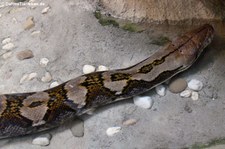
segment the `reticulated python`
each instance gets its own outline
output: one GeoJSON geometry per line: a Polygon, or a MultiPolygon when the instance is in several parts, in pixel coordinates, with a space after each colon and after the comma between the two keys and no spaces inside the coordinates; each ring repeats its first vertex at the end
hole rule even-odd
{"type": "Polygon", "coordinates": [[[148,58],[135,65],[125,69],[114,70],[101,72],[96,72],[78,77],[53,88],[39,92],[8,94],[0,95],[0,137],[3,138],[28,134],[43,131],[58,126],[67,120],[85,113],[90,110],[99,106],[107,104],[123,99],[129,98],[147,91],[164,82],[175,75],[191,66],[199,56],[207,45],[212,41],[214,30],[211,25],[205,25],[181,36],[148,58]]]}

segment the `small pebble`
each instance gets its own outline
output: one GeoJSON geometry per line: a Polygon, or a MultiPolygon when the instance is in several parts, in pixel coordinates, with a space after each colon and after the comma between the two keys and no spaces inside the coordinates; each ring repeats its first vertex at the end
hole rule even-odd
{"type": "Polygon", "coordinates": [[[42,14],[46,14],[50,9],[49,5],[48,7],[44,8],[41,12],[42,14]]]}
{"type": "Polygon", "coordinates": [[[156,93],[160,96],[165,96],[166,94],[166,87],[162,85],[158,85],[157,87],[156,85],[155,91],[156,89],[156,93]]]}
{"type": "Polygon", "coordinates": [[[96,71],[105,71],[109,70],[109,68],[105,66],[101,65],[99,66],[98,67],[96,71]]]}
{"type": "Polygon", "coordinates": [[[10,50],[14,48],[15,47],[13,43],[9,43],[5,44],[2,48],[4,50],[10,50]]]}
{"type": "Polygon", "coordinates": [[[47,58],[41,58],[40,63],[40,64],[42,67],[46,67],[48,65],[49,61],[47,58]]]}
{"type": "Polygon", "coordinates": [[[24,50],[17,53],[17,58],[20,60],[29,59],[34,57],[33,52],[30,50],[24,50]]]}
{"type": "Polygon", "coordinates": [[[32,73],[28,74],[24,74],[22,78],[20,80],[20,84],[24,83],[23,82],[32,80],[37,77],[37,73],[32,73]]]}
{"type": "Polygon", "coordinates": [[[25,76],[24,74],[20,80],[20,84],[21,84],[27,80],[28,76],[28,74],[25,74],[25,76]]]}
{"type": "Polygon", "coordinates": [[[28,30],[35,26],[35,24],[33,20],[35,18],[31,17],[28,17],[26,20],[26,21],[23,26],[25,30],[28,30]]]}
{"type": "Polygon", "coordinates": [[[34,31],[30,34],[33,36],[37,35],[41,33],[41,31],[34,31]]]}
{"type": "Polygon", "coordinates": [[[37,73],[30,73],[28,76],[27,81],[33,80],[33,79],[37,77],[37,73]]]}
{"type": "Polygon", "coordinates": [[[84,135],[84,122],[82,120],[78,119],[73,123],[73,125],[70,130],[71,130],[71,131],[73,135],[73,136],[78,137],[83,137],[84,135]]]}
{"type": "Polygon", "coordinates": [[[0,19],[2,16],[2,14],[0,14],[0,19]]]}
{"type": "Polygon", "coordinates": [[[51,81],[52,79],[52,77],[50,73],[48,72],[45,73],[45,74],[41,79],[42,82],[46,82],[46,83],[51,81]]]}
{"type": "Polygon", "coordinates": [[[12,18],[12,20],[14,24],[18,23],[17,19],[16,18],[12,18]]]}
{"type": "Polygon", "coordinates": [[[191,96],[192,92],[191,90],[185,90],[179,94],[181,95],[179,96],[187,98],[191,96]]]}
{"type": "Polygon", "coordinates": [[[179,93],[183,91],[187,88],[187,84],[186,80],[180,78],[178,79],[177,79],[173,81],[169,84],[169,90],[173,93],[179,93]]]}
{"type": "Polygon", "coordinates": [[[58,86],[60,84],[56,81],[55,81],[50,84],[50,88],[52,88],[58,86]]]}
{"type": "Polygon", "coordinates": [[[123,125],[127,126],[136,124],[137,122],[137,120],[135,119],[129,119],[125,121],[124,120],[123,125]]]}
{"type": "Polygon", "coordinates": [[[50,134],[46,134],[44,135],[38,136],[38,137],[33,139],[32,144],[37,145],[44,146],[48,146],[50,144],[51,136],[50,134]]]}
{"type": "Polygon", "coordinates": [[[198,92],[193,91],[191,97],[193,101],[194,99],[194,101],[199,99],[199,95],[198,92]]]}
{"type": "Polygon", "coordinates": [[[4,45],[11,42],[11,38],[8,37],[8,38],[3,39],[2,41],[2,45],[4,45]]]}
{"type": "Polygon", "coordinates": [[[95,71],[95,67],[91,65],[84,65],[83,68],[83,72],[84,74],[88,74],[94,72],[95,71]]]}
{"type": "Polygon", "coordinates": [[[120,132],[121,128],[122,127],[111,127],[106,130],[106,134],[109,136],[112,136],[119,132],[120,132]]]}
{"type": "Polygon", "coordinates": [[[153,101],[151,97],[149,96],[144,96],[140,97],[142,96],[137,96],[133,98],[134,104],[142,108],[149,109],[153,106],[153,101]]]}
{"type": "Polygon", "coordinates": [[[10,51],[2,55],[3,59],[7,59],[11,57],[12,56],[12,52],[10,51]]]}
{"type": "Polygon", "coordinates": [[[194,79],[190,80],[188,83],[188,87],[193,90],[196,91],[200,91],[203,87],[203,83],[201,81],[194,79]]]}

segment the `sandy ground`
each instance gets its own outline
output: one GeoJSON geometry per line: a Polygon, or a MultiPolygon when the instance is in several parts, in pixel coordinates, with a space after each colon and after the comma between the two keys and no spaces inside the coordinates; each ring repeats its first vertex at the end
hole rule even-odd
{"type": "MultiPolygon", "coordinates": [[[[163,35],[172,39],[189,28],[164,26],[153,27],[142,33],[131,33],[118,28],[108,26],[104,27],[99,24],[97,19],[93,16],[93,6],[85,0],[45,0],[45,6],[37,6],[36,8],[26,7],[6,7],[0,8],[0,13],[2,16],[0,19],[0,41],[7,37],[11,38],[16,47],[12,50],[12,55],[5,59],[1,56],[0,61],[0,93],[7,93],[16,92],[39,91],[49,88],[49,83],[42,83],[41,78],[47,71],[51,73],[53,79],[61,83],[78,76],[82,74],[82,68],[84,64],[101,65],[107,66],[111,69],[128,67],[146,58],[161,47],[149,43],[158,35],[163,35]],[[29,48],[34,54],[34,58],[21,61],[17,59],[16,53],[29,48]],[[24,30],[23,24],[28,16],[34,16],[35,26],[29,30],[24,30]],[[38,75],[36,79],[19,84],[23,74],[36,72],[38,75]],[[39,65],[39,60],[44,57],[48,58],[50,61],[47,67],[44,68],[39,65]],[[46,14],[42,14],[40,11],[48,5],[51,5],[51,10],[46,14]],[[31,36],[32,31],[42,31],[39,35],[31,36]]],[[[128,100],[113,104],[100,109],[92,116],[84,116],[84,137],[78,138],[73,136],[67,124],[55,130],[49,131],[53,136],[50,145],[44,148],[53,149],[62,149],[66,148],[87,149],[103,148],[128,149],[169,148],[174,149],[188,147],[197,142],[204,143],[212,139],[225,137],[225,119],[224,115],[225,109],[225,92],[224,94],[225,82],[224,78],[225,74],[225,44],[224,39],[225,33],[223,25],[214,24],[217,34],[213,42],[195,65],[187,71],[178,76],[188,80],[195,78],[201,80],[204,84],[203,90],[199,92],[201,98],[197,101],[193,101],[188,98],[181,98],[179,95],[173,94],[168,91],[165,97],[160,97],[153,91],[146,93],[154,98],[155,102],[152,109],[148,110],[137,107],[133,104],[132,100],[128,100]],[[114,126],[121,126],[122,130],[113,137],[108,137],[105,132],[107,128],[114,126]],[[122,126],[122,121],[129,118],[134,118],[138,120],[137,124],[128,127],[122,126]],[[193,111],[189,114],[185,109],[187,106],[193,111]]],[[[36,149],[41,148],[31,143],[35,135],[4,140],[0,141],[2,149],[18,149],[23,148],[36,149]]]]}

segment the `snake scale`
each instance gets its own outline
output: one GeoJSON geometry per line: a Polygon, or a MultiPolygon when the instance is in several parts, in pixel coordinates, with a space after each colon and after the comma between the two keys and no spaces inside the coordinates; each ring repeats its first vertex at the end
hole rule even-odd
{"type": "Polygon", "coordinates": [[[202,52],[205,47],[212,41],[214,30],[211,25],[207,24],[188,32],[182,35],[146,59],[128,68],[108,71],[96,72],[80,76],[76,78],[63,83],[56,87],[38,92],[7,94],[0,95],[0,138],[4,138],[24,135],[38,132],[56,127],[70,119],[88,112],[94,108],[117,101],[123,99],[129,98],[147,91],[164,82],[175,75],[189,68],[196,60],[202,52]]]}

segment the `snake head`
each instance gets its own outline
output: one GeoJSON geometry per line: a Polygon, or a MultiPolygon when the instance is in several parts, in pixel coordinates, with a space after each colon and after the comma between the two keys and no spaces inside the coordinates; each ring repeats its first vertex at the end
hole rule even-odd
{"type": "Polygon", "coordinates": [[[206,24],[194,30],[193,30],[186,33],[182,36],[176,40],[175,40],[173,44],[178,48],[178,54],[181,58],[185,67],[191,66],[190,65],[194,62],[195,62],[197,58],[198,58],[205,48],[207,46],[210,44],[213,38],[214,34],[214,30],[212,26],[208,24],[206,24]]]}

